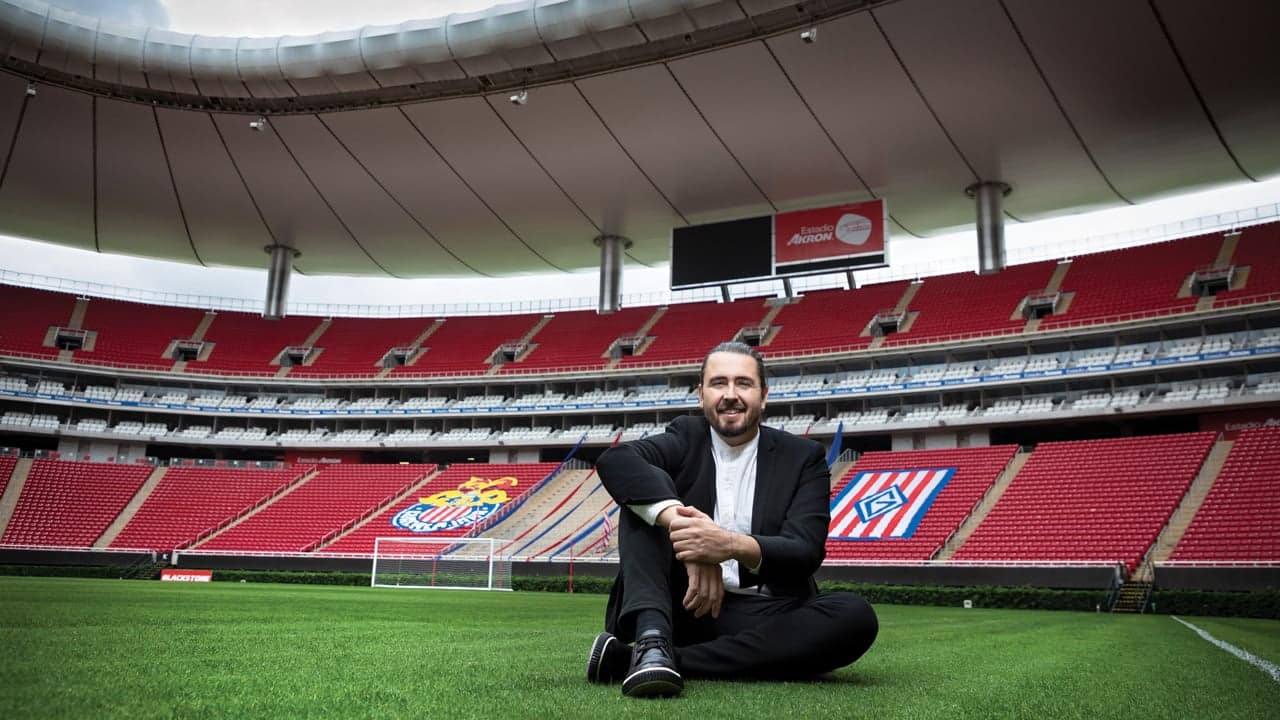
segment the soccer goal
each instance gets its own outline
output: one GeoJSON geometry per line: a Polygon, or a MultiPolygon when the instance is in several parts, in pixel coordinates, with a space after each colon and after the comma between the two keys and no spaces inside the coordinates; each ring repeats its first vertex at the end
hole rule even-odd
{"type": "Polygon", "coordinates": [[[430,538],[383,537],[375,539],[371,585],[376,587],[511,590],[511,559],[500,551],[507,541],[495,538],[430,538]]]}

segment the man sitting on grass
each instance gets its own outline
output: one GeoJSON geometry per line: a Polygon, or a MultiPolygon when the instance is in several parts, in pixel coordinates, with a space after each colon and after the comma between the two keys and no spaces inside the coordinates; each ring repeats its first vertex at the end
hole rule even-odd
{"type": "Polygon", "coordinates": [[[852,593],[818,593],[813,577],[824,557],[829,518],[830,476],[820,444],[760,424],[767,396],[763,359],[743,343],[721,343],[704,358],[697,392],[704,415],[676,418],[663,433],[612,448],[601,455],[596,468],[606,489],[624,510],[618,514],[621,568],[608,601],[604,631],[594,640],[587,664],[588,681],[600,683],[622,682],[622,694],[633,697],[670,697],[682,692],[685,677],[733,679],[808,679],[854,662],[873,644],[879,627],[870,604],[852,593]]]}

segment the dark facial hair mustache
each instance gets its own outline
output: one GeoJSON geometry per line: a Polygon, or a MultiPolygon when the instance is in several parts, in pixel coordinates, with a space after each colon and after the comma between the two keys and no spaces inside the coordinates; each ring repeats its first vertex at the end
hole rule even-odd
{"type": "Polygon", "coordinates": [[[725,412],[734,411],[745,412],[747,409],[744,403],[738,402],[723,402],[717,406],[717,412],[725,412]]]}

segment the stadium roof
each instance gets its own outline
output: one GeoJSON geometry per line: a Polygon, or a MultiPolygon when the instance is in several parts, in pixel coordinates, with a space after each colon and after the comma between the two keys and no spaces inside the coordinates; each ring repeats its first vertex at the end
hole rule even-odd
{"type": "Polygon", "coordinates": [[[632,239],[631,260],[645,264],[665,262],[671,226],[877,197],[886,197],[896,233],[924,236],[971,226],[975,212],[963,189],[978,180],[1002,180],[1014,186],[1005,209],[1014,222],[1147,200],[1176,192],[1280,174],[1280,60],[1270,36],[1280,24],[1280,4],[1264,0],[1214,4],[1188,0],[1062,3],[1035,0],[897,1],[545,0],[511,3],[480,12],[304,37],[224,38],[120,26],[30,0],[0,0],[0,232],[88,249],[214,265],[265,267],[264,247],[278,242],[300,249],[299,272],[398,276],[496,276],[597,266],[596,235],[617,234],[632,239]],[[527,104],[508,100],[525,89],[527,104]]]}

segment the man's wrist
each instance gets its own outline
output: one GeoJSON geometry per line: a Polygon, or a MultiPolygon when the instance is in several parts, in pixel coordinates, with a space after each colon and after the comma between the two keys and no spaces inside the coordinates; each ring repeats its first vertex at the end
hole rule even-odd
{"type": "Polygon", "coordinates": [[[678,508],[682,506],[676,503],[663,506],[655,516],[653,525],[663,528],[669,528],[672,520],[678,517],[678,508]]]}
{"type": "MultiPolygon", "coordinates": [[[[661,514],[669,508],[679,507],[683,504],[677,500],[671,499],[669,500],[663,500],[653,503],[628,505],[628,508],[632,511],[647,524],[652,525],[659,525],[658,519],[661,514]]],[[[665,523],[660,526],[666,527],[674,515],[668,515],[665,523]]]]}
{"type": "Polygon", "coordinates": [[[730,545],[732,559],[738,561],[740,565],[752,572],[757,572],[762,562],[761,549],[758,542],[750,535],[733,532],[730,545]]]}

